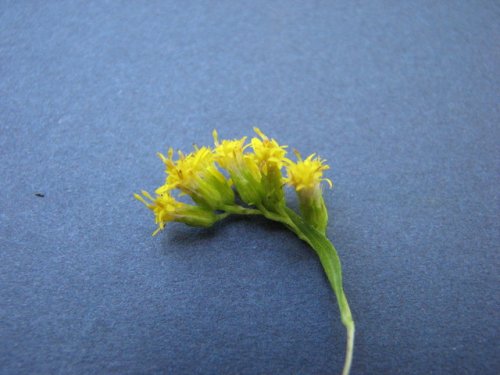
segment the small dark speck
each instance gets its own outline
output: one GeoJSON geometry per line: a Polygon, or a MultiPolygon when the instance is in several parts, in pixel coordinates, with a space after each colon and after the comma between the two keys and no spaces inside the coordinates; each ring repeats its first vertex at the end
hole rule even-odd
{"type": "Polygon", "coordinates": [[[35,193],[34,195],[38,197],[45,197],[45,194],[41,193],[35,193]]]}

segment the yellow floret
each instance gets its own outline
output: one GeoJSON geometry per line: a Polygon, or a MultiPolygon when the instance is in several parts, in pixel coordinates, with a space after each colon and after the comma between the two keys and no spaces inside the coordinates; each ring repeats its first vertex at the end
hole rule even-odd
{"type": "Polygon", "coordinates": [[[217,132],[215,129],[213,133],[215,148],[214,152],[217,163],[228,172],[235,187],[243,201],[249,204],[256,204],[260,202],[263,194],[261,184],[261,173],[257,164],[254,153],[243,153],[249,145],[245,144],[247,136],[240,139],[219,141],[217,132]]]}
{"type": "Polygon", "coordinates": [[[323,171],[328,170],[329,166],[325,164],[325,160],[320,159],[319,157],[315,157],[315,154],[311,154],[304,161],[297,152],[298,159],[299,159],[297,163],[291,162],[287,165],[287,177],[283,179],[287,184],[294,187],[298,191],[305,189],[314,189],[320,185],[321,181],[325,181],[329,184],[330,188],[333,186],[331,180],[327,178],[323,178],[323,171]]]}
{"type": "Polygon", "coordinates": [[[217,130],[213,130],[213,136],[215,145],[214,154],[215,159],[220,166],[225,169],[230,170],[238,167],[242,164],[243,160],[243,154],[244,150],[249,146],[244,144],[247,138],[248,137],[244,137],[240,139],[230,140],[223,140],[219,142],[217,130]]]}
{"type": "Polygon", "coordinates": [[[208,227],[217,221],[217,217],[214,212],[195,205],[191,205],[178,201],[167,192],[157,196],[154,199],[147,191],[142,191],[142,196],[138,194],[134,194],[134,197],[146,205],[155,214],[155,221],[158,227],[153,233],[153,236],[163,229],[167,223],[175,221],[184,223],[193,226],[208,227]]]}
{"type": "Polygon", "coordinates": [[[254,131],[263,139],[255,138],[257,137],[252,138],[251,142],[257,164],[264,174],[268,174],[268,166],[274,166],[281,170],[284,163],[290,161],[285,156],[287,152],[286,150],[287,146],[280,146],[276,140],[270,139],[258,128],[254,126],[254,131]]]}
{"type": "Polygon", "coordinates": [[[167,158],[159,152],[158,155],[166,165],[167,178],[166,183],[166,189],[173,189],[177,188],[186,193],[195,191],[200,181],[207,172],[211,171],[214,161],[214,156],[211,149],[207,147],[203,147],[199,148],[195,148],[195,151],[185,156],[181,151],[178,152],[179,158],[175,163],[173,159],[174,152],[172,148],[169,149],[167,158]]]}
{"type": "Polygon", "coordinates": [[[154,213],[155,217],[155,222],[158,226],[158,229],[152,234],[156,235],[159,231],[164,229],[166,223],[170,222],[175,221],[178,215],[178,211],[180,211],[185,204],[179,202],[169,194],[165,193],[154,198],[146,191],[142,191],[142,196],[138,194],[134,194],[134,197],[143,203],[154,213]],[[148,199],[150,201],[146,201],[144,197],[148,199]]]}
{"type": "Polygon", "coordinates": [[[230,183],[222,173],[218,169],[215,163],[215,156],[212,150],[208,147],[203,147],[199,148],[195,146],[195,150],[191,153],[186,155],[179,151],[178,154],[178,160],[174,161],[173,158],[174,151],[170,149],[167,157],[161,154],[158,155],[166,165],[166,171],[167,175],[165,184],[157,189],[156,193],[161,195],[174,189],[179,189],[182,194],[187,194],[197,203],[214,209],[218,209],[226,204],[231,204],[234,200],[234,194],[231,188],[230,183]]]}

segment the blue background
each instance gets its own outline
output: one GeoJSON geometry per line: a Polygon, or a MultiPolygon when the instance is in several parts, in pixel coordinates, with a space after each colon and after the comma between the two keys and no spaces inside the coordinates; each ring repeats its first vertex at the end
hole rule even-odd
{"type": "Polygon", "coordinates": [[[327,230],[343,261],[345,288],[358,326],[352,374],[499,374],[499,171],[500,7],[496,1],[451,2],[351,1],[147,2],[121,1],[41,2],[3,0],[0,4],[0,366],[1,374],[138,374],[339,374],[344,356],[345,335],[333,294],[312,251],[284,228],[261,219],[234,218],[205,231],[175,224],[154,239],[152,216],[131,194],[143,188],[151,191],[163,181],[163,166],[154,154],[171,146],[189,151],[192,144],[210,144],[212,128],[228,139],[251,134],[252,125],[305,154],[316,152],[328,159],[335,188],[325,192],[332,219],[327,230]]]}

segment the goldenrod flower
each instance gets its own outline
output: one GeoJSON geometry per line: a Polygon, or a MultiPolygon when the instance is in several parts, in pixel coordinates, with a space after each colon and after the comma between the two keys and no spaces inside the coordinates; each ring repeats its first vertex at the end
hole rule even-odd
{"type": "Polygon", "coordinates": [[[159,227],[153,232],[153,236],[163,229],[168,222],[176,221],[185,223],[192,226],[197,226],[206,227],[210,226],[217,221],[216,215],[212,212],[204,209],[200,207],[187,204],[178,201],[169,194],[165,193],[154,198],[147,191],[142,191],[142,196],[138,194],[134,194],[134,197],[147,206],[155,215],[155,222],[159,227]]]}
{"type": "Polygon", "coordinates": [[[244,137],[240,139],[230,140],[223,140],[219,143],[218,134],[214,128],[212,135],[213,135],[215,145],[214,154],[215,159],[220,166],[228,171],[233,170],[237,168],[241,168],[243,161],[243,156],[244,150],[249,146],[244,144],[247,138],[248,137],[244,137]]]}
{"type": "Polygon", "coordinates": [[[263,192],[260,185],[261,178],[261,174],[253,155],[244,153],[245,149],[250,145],[245,144],[247,137],[234,140],[223,140],[219,142],[217,130],[213,130],[213,135],[215,146],[214,153],[216,162],[228,172],[241,198],[248,204],[258,204],[262,200],[263,192]]]}
{"type": "Polygon", "coordinates": [[[284,181],[295,188],[299,199],[300,207],[303,217],[306,222],[322,232],[326,231],[328,220],[328,213],[324,201],[320,184],[324,180],[332,187],[332,181],[323,177],[323,171],[329,169],[329,165],[323,164],[326,162],[313,154],[304,160],[297,151],[295,156],[299,159],[297,163],[291,162],[287,165],[287,176],[284,181]]]}
{"type": "Polygon", "coordinates": [[[283,208],[285,204],[281,170],[285,162],[290,162],[285,156],[287,152],[286,150],[287,146],[281,146],[276,140],[268,138],[259,128],[254,127],[254,130],[261,139],[256,137],[252,138],[251,143],[254,153],[250,155],[255,161],[262,176],[261,182],[262,188],[265,193],[262,203],[267,209],[273,212],[277,212],[283,208]]]}
{"type": "Polygon", "coordinates": [[[256,161],[261,171],[267,175],[269,167],[274,167],[281,169],[284,163],[289,161],[289,159],[285,158],[287,146],[280,146],[276,140],[270,139],[258,128],[254,126],[254,130],[262,139],[254,137],[251,141],[252,148],[254,152],[256,161]]]}
{"type": "Polygon", "coordinates": [[[195,202],[205,205],[214,209],[218,209],[222,207],[226,204],[231,204],[234,200],[234,195],[229,182],[221,172],[216,168],[213,150],[207,147],[195,147],[195,151],[187,155],[179,151],[177,161],[173,160],[174,150],[169,148],[168,157],[158,152],[159,156],[165,164],[167,176],[165,185],[158,189],[156,193],[160,194],[173,189],[179,189],[182,193],[190,195],[195,202]]]}
{"type": "Polygon", "coordinates": [[[166,168],[167,178],[166,183],[173,188],[178,188],[185,192],[193,191],[197,188],[199,181],[203,176],[203,174],[213,161],[213,156],[210,149],[206,147],[201,148],[194,151],[196,152],[185,155],[179,150],[178,154],[179,157],[176,163],[173,159],[174,153],[172,148],[169,149],[168,154],[168,158],[159,152],[158,155],[165,164],[166,168]]]}
{"type": "Polygon", "coordinates": [[[330,188],[333,186],[331,180],[327,178],[323,178],[323,171],[328,170],[330,167],[324,163],[326,162],[313,154],[309,155],[304,161],[298,152],[296,154],[298,159],[299,159],[297,163],[292,162],[288,163],[286,167],[288,176],[284,180],[287,184],[294,187],[298,192],[304,189],[311,191],[314,189],[319,187],[321,181],[325,181],[329,184],[330,188]]]}

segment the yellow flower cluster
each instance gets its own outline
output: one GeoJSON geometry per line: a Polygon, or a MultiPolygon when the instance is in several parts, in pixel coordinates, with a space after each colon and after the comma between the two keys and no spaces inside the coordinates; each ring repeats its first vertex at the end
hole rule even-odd
{"type": "MultiPolygon", "coordinates": [[[[164,184],[157,189],[155,199],[145,191],[142,196],[135,194],[137,198],[153,211],[158,228],[154,234],[165,227],[166,222],[177,221],[198,226],[208,226],[231,213],[247,213],[258,210],[263,213],[278,214],[286,207],[283,190],[283,185],[287,184],[295,188],[299,198],[303,215],[306,221],[312,216],[307,212],[313,210],[307,205],[316,205],[316,217],[319,206],[321,212],[325,211],[320,187],[321,181],[326,181],[331,185],[331,181],[322,177],[324,171],[328,169],[323,160],[313,155],[304,160],[297,153],[298,161],[294,162],[287,158],[286,146],[280,145],[276,140],[268,138],[259,128],[253,128],[257,136],[247,142],[247,137],[231,140],[219,140],[217,131],[213,131],[214,147],[195,147],[191,153],[185,154],[179,150],[176,155],[171,147],[166,156],[160,153],[158,155],[165,165],[166,178],[164,184]],[[179,202],[171,193],[177,190],[182,195],[188,195],[194,200],[194,205],[179,202]],[[248,207],[242,207],[235,202],[236,193],[248,207]],[[287,172],[286,176],[281,175],[284,168],[287,172]]],[[[311,219],[322,223],[309,223],[318,228],[326,228],[327,213],[322,216],[311,219]]]]}
{"type": "Polygon", "coordinates": [[[296,152],[297,162],[287,158],[287,146],[280,145],[276,140],[268,138],[259,128],[253,128],[257,136],[247,141],[247,137],[230,140],[219,140],[218,133],[213,131],[214,147],[195,147],[191,153],[186,154],[169,149],[167,155],[158,154],[165,166],[166,177],[163,185],[156,189],[154,197],[145,191],[133,195],[153,212],[158,227],[153,235],[164,229],[168,222],[181,222],[191,226],[208,227],[231,214],[261,215],[284,225],[312,247],[316,251],[323,266],[331,286],[337,297],[342,320],[347,330],[347,348],[343,374],[348,375],[351,367],[355,328],[350,309],[342,287],[342,273],[338,254],[326,235],[328,215],[322,193],[321,183],[325,180],[332,188],[332,182],[323,176],[324,171],[329,169],[324,160],[313,154],[304,159],[296,152]],[[294,188],[300,204],[300,215],[287,206],[283,189],[286,184],[294,188]],[[188,195],[195,204],[190,204],[179,201],[175,195],[176,191],[179,196],[188,195]]]}

